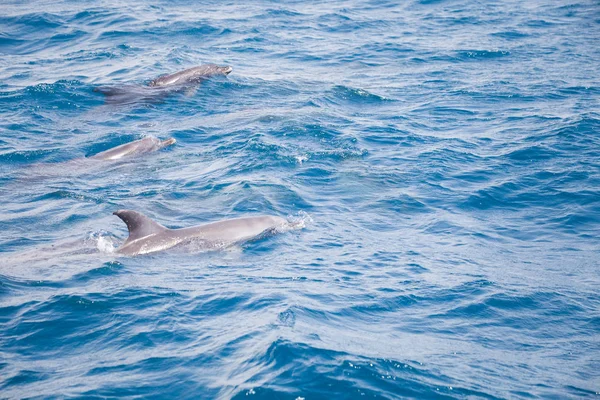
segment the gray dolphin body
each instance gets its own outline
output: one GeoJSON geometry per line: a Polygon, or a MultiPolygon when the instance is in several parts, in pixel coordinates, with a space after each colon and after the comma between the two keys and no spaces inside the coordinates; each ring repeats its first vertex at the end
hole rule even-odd
{"type": "Polygon", "coordinates": [[[214,76],[226,76],[232,71],[232,67],[228,66],[219,66],[215,64],[206,64],[191,68],[172,74],[162,76],[153,80],[146,85],[127,85],[118,87],[108,86],[102,86],[94,89],[95,92],[104,93],[106,102],[117,104],[132,103],[140,101],[155,101],[174,93],[183,91],[193,95],[194,88],[204,80],[214,76]]]}
{"type": "Polygon", "coordinates": [[[260,216],[240,218],[220,221],[193,227],[177,229],[169,229],[138,212],[130,210],[120,210],[113,213],[127,224],[130,236],[116,252],[126,255],[139,255],[168,249],[188,240],[198,240],[211,245],[230,244],[248,240],[287,224],[283,218],[275,216],[260,216]]]}
{"type": "Polygon", "coordinates": [[[207,64],[191,68],[169,75],[162,76],[148,83],[150,87],[161,87],[173,85],[179,85],[193,83],[198,83],[212,76],[223,75],[223,76],[227,75],[232,71],[232,67],[228,66],[219,66],[215,64],[207,64]]]}
{"type": "Polygon", "coordinates": [[[99,153],[88,158],[100,160],[117,160],[124,157],[156,151],[173,144],[177,141],[173,137],[163,141],[154,137],[145,137],[145,138],[124,144],[99,153]]]}

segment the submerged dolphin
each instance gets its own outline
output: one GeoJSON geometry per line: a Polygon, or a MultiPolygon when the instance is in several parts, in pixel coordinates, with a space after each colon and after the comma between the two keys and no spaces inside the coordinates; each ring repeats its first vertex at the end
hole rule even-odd
{"type": "Polygon", "coordinates": [[[152,136],[149,136],[144,138],[117,146],[88,157],[78,158],[63,162],[55,163],[41,163],[28,166],[24,171],[23,178],[28,181],[32,181],[50,178],[56,176],[75,175],[79,175],[91,172],[98,169],[99,165],[108,162],[115,162],[115,164],[122,160],[142,154],[153,152],[174,144],[177,141],[173,138],[169,138],[164,141],[152,136]]]}
{"type": "Polygon", "coordinates": [[[286,225],[286,220],[276,216],[260,216],[239,218],[220,221],[198,226],[178,229],[169,229],[138,212],[130,210],[120,210],[113,213],[126,223],[130,235],[117,252],[126,255],[139,255],[168,249],[186,241],[195,240],[215,245],[230,244],[248,240],[286,225]]]}
{"type": "Polygon", "coordinates": [[[90,157],[91,159],[106,160],[116,160],[128,156],[146,153],[156,151],[173,144],[177,141],[173,137],[163,141],[154,137],[145,137],[145,138],[124,144],[107,150],[90,157]]]}
{"type": "Polygon", "coordinates": [[[98,87],[93,90],[104,94],[108,103],[128,103],[143,100],[156,100],[175,92],[185,91],[188,94],[193,94],[196,86],[205,80],[213,76],[221,75],[226,76],[232,71],[232,67],[228,66],[219,66],[215,64],[207,64],[191,68],[172,74],[159,77],[149,82],[147,86],[135,85],[127,85],[119,87],[98,87]]]}

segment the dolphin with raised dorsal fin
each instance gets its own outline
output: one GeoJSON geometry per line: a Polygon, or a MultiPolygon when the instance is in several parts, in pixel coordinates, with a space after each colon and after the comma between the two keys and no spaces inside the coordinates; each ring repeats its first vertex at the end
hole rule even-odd
{"type": "Polygon", "coordinates": [[[273,231],[285,225],[287,221],[280,217],[268,215],[238,218],[220,221],[192,227],[177,229],[169,229],[138,212],[130,210],[120,210],[113,213],[126,223],[129,231],[129,238],[117,249],[117,253],[128,255],[140,255],[168,249],[188,240],[197,240],[208,243],[231,244],[255,238],[266,232],[273,231]]]}
{"type": "Polygon", "coordinates": [[[94,155],[88,158],[102,160],[116,160],[124,157],[156,151],[176,143],[176,139],[172,138],[162,141],[158,138],[150,136],[112,148],[94,155]]]}

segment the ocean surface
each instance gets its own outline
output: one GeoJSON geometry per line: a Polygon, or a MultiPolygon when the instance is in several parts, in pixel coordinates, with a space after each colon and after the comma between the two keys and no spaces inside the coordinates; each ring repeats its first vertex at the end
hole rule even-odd
{"type": "Polygon", "coordinates": [[[269,1],[3,1],[0,7],[0,398],[91,398],[288,399],[554,399],[598,397],[600,390],[600,4],[596,1],[501,1],[454,0],[273,2],[269,1]],[[188,246],[142,256],[124,257],[114,251],[127,236],[127,227],[112,213],[119,209],[138,210],[171,229],[236,217],[266,214],[284,217],[296,228],[219,249],[188,246]],[[207,80],[194,90],[111,102],[94,89],[105,86],[137,89],[159,76],[206,63],[233,66],[231,75],[207,80]],[[177,139],[171,148],[113,162],[92,162],[85,157],[145,136],[177,139]]]}

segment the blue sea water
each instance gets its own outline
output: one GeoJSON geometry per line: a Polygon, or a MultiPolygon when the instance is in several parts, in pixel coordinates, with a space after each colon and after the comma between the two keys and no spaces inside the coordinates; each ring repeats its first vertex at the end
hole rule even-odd
{"type": "Polygon", "coordinates": [[[600,383],[600,9],[597,1],[502,1],[453,0],[272,2],[266,1],[8,1],[0,4],[0,398],[219,398],[223,399],[570,398],[599,397],[600,383]],[[283,215],[302,228],[217,251],[186,248],[136,257],[120,257],[113,252],[128,232],[112,211],[122,208],[138,210],[169,227],[185,227],[226,218],[263,214],[283,215]],[[206,81],[195,92],[112,104],[95,87],[143,85],[153,78],[204,63],[233,66],[230,76],[206,81]],[[91,164],[79,159],[147,135],[178,140],[173,148],[115,163],[91,164]]]}

